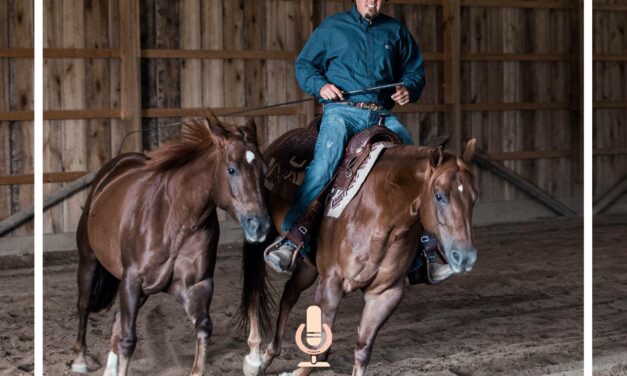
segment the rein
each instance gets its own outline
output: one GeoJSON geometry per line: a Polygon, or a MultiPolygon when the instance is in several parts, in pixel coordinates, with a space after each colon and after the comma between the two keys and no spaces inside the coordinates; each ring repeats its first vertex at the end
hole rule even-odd
{"type": "MultiPolygon", "coordinates": [[[[233,116],[250,112],[271,108],[306,102],[315,100],[316,98],[313,97],[309,98],[284,102],[275,104],[255,107],[245,109],[220,115],[220,117],[224,117],[233,116]]],[[[393,88],[404,85],[401,81],[396,83],[383,85],[360,89],[343,93],[344,95],[349,96],[363,94],[393,88]]],[[[132,134],[150,131],[153,129],[143,129],[139,130],[129,131],[122,140],[118,149],[117,155],[120,155],[123,146],[127,138],[132,134]]],[[[163,127],[177,126],[186,122],[180,120],[179,122],[169,123],[158,126],[163,127]]],[[[197,121],[202,118],[196,117],[197,121]]]]}

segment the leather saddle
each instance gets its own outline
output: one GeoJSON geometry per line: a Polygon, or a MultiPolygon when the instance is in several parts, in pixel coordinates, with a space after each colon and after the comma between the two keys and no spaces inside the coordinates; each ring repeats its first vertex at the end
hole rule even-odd
{"type": "MultiPolygon", "coordinates": [[[[291,203],[296,195],[304,177],[304,171],[313,158],[321,117],[317,117],[306,127],[290,131],[281,136],[266,149],[264,156],[269,165],[269,170],[266,176],[265,185],[267,189],[287,202],[291,203]]],[[[370,153],[373,144],[380,142],[385,142],[393,144],[401,144],[400,138],[381,123],[372,126],[352,137],[349,141],[342,161],[330,182],[308,208],[296,227],[297,231],[290,232],[287,236],[298,244],[310,237],[310,231],[326,198],[329,191],[346,191],[351,185],[356,177],[356,173],[365,161],[370,153]]],[[[275,225],[280,226],[279,219],[275,218],[275,225]]]]}

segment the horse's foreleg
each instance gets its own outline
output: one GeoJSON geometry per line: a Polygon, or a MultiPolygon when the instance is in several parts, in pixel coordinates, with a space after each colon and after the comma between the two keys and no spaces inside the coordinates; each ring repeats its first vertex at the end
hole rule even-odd
{"type": "Polygon", "coordinates": [[[249,354],[245,356],[243,367],[243,371],[246,376],[256,376],[260,374],[262,364],[260,350],[262,337],[258,315],[253,312],[249,312],[248,317],[250,324],[250,328],[248,340],[249,354]]]}
{"type": "Polygon", "coordinates": [[[358,335],[354,353],[355,359],[354,358],[353,376],[359,376],[364,375],[367,366],[369,362],[372,351],[374,340],[379,330],[400,303],[404,293],[404,275],[394,286],[380,293],[374,293],[366,291],[364,295],[365,303],[358,331],[358,335]]]}
{"type": "Polygon", "coordinates": [[[119,364],[118,369],[118,376],[126,376],[128,372],[129,362],[135,348],[136,342],[136,322],[138,311],[145,298],[142,297],[141,288],[141,282],[136,278],[125,273],[121,281],[120,298],[120,335],[118,345],[119,364]]]}
{"type": "Polygon", "coordinates": [[[301,262],[297,266],[290,279],[286,282],[279,306],[279,315],[277,319],[276,327],[272,342],[268,346],[262,358],[262,370],[266,370],[274,358],[281,354],[281,344],[285,329],[288,320],[289,314],[299,298],[302,292],[311,286],[315,281],[318,274],[316,268],[310,264],[301,262]]]}
{"type": "MultiPolygon", "coordinates": [[[[330,329],[332,329],[340,302],[343,296],[342,281],[339,277],[330,277],[328,278],[322,278],[316,292],[315,303],[320,307],[322,315],[322,323],[328,325],[330,329]]],[[[293,376],[307,376],[316,369],[314,368],[300,368],[293,372],[293,376]]],[[[323,353],[316,357],[318,361],[327,361],[330,349],[330,348],[323,353]]],[[[326,337],[323,335],[322,341],[324,342],[326,337]]]]}
{"type": "Polygon", "coordinates": [[[209,278],[193,285],[182,294],[184,305],[189,318],[194,323],[196,335],[196,347],[194,363],[190,375],[193,376],[202,376],[204,372],[205,363],[208,341],[212,333],[212,323],[209,314],[209,308],[213,292],[213,279],[209,278]]]}

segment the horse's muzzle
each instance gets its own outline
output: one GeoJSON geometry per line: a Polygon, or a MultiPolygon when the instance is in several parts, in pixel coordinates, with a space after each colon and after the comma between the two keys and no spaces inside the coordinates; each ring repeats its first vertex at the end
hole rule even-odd
{"type": "Polygon", "coordinates": [[[270,218],[266,215],[261,216],[243,216],[240,220],[240,224],[243,230],[245,235],[246,241],[253,243],[257,243],[265,241],[267,235],[270,229],[270,218]]]}
{"type": "Polygon", "coordinates": [[[473,248],[469,250],[452,250],[449,257],[448,256],[448,261],[454,273],[460,273],[467,272],[471,271],[473,266],[476,261],[477,257],[477,250],[473,248]]]}

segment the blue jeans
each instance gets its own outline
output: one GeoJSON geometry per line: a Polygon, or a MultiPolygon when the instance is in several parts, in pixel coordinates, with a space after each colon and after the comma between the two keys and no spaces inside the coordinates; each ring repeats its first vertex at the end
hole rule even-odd
{"type": "Polygon", "coordinates": [[[303,214],[311,202],[315,199],[330,180],[341,161],[347,144],[351,137],[363,130],[378,123],[380,114],[386,115],[385,126],[398,135],[404,144],[413,144],[410,134],[399,121],[397,117],[392,114],[387,110],[373,111],[365,109],[359,109],[345,104],[329,103],[324,106],[324,113],[315,147],[314,158],[306,169],[303,182],[293,203],[284,220],[281,230],[283,234],[287,233],[303,214]]]}

